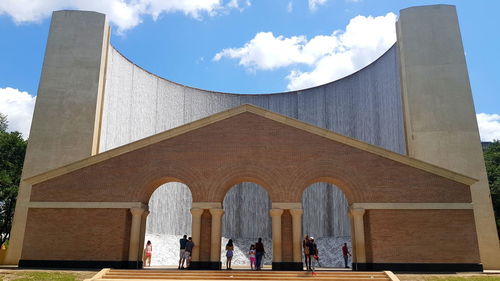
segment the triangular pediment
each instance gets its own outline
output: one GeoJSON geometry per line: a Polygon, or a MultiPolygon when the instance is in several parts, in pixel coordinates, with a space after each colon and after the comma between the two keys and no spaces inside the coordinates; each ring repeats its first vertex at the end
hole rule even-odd
{"type": "Polygon", "coordinates": [[[477,180],[467,176],[400,154],[348,137],[339,134],[271,111],[253,105],[245,104],[233,108],[166,131],[131,143],[119,147],[46,172],[23,180],[32,185],[88,166],[99,163],[123,154],[127,153],[191,132],[212,124],[219,122],[244,113],[251,113],[312,134],[373,154],[443,177],[468,185],[474,184],[477,180]]]}

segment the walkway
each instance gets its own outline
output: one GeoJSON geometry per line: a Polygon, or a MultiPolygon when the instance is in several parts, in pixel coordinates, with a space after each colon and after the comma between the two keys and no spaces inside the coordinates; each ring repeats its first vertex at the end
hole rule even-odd
{"type": "Polygon", "coordinates": [[[212,281],[229,280],[239,280],[252,281],[250,280],[285,281],[320,280],[329,281],[347,281],[351,280],[366,281],[399,281],[396,276],[389,272],[373,272],[331,271],[310,272],[276,271],[250,271],[238,270],[228,271],[224,270],[218,271],[209,271],[199,270],[193,271],[187,270],[183,271],[173,270],[131,270],[109,269],[103,269],[92,278],[84,281],[111,281],[126,280],[130,281],[135,280],[156,280],[171,281],[182,280],[186,281],[195,280],[208,280],[212,281]]]}

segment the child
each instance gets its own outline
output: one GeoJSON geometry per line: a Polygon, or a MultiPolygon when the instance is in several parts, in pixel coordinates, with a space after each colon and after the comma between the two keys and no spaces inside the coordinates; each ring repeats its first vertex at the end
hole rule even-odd
{"type": "Polygon", "coordinates": [[[251,270],[255,270],[256,257],[256,253],[255,246],[256,245],[252,244],[249,251],[249,257],[251,268],[251,270]]]}
{"type": "Polygon", "coordinates": [[[151,266],[152,249],[152,245],[151,241],[148,240],[146,246],[144,250],[144,266],[151,266]]]}

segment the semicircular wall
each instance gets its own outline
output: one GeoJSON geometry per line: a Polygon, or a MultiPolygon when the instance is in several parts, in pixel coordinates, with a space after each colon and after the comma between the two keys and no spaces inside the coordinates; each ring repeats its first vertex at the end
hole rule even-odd
{"type": "MultiPolygon", "coordinates": [[[[296,91],[272,94],[253,95],[220,93],[193,88],[175,83],[152,74],[134,64],[112,47],[109,48],[100,139],[100,152],[105,151],[176,127],[243,104],[252,104],[389,150],[406,155],[397,47],[396,43],[376,61],[359,71],[342,79],[317,87],[296,91]]],[[[331,224],[315,225],[313,218],[303,217],[303,228],[314,232],[308,232],[316,237],[333,236],[350,236],[350,228],[347,216],[338,217],[347,207],[347,201],[340,190],[328,188],[326,183],[320,183],[326,187],[316,189],[318,194],[309,194],[314,200],[315,212],[307,212],[312,216],[334,221],[338,228],[326,227],[331,224]]],[[[225,217],[225,228],[222,232],[233,237],[243,237],[246,233],[241,233],[237,225],[249,215],[238,212],[230,212],[240,217],[225,217]]],[[[159,223],[162,218],[170,215],[153,209],[148,217],[148,224],[164,225],[163,233],[174,234],[171,230],[179,227],[159,223]]],[[[259,201],[254,194],[236,189],[224,201],[236,202],[243,200],[259,201]]],[[[174,192],[168,195],[169,200],[183,201],[182,195],[174,192]]],[[[270,237],[270,233],[262,233],[262,237],[270,237]]],[[[155,202],[167,199],[152,198],[155,202]]],[[[225,208],[238,208],[238,206],[225,206],[225,208]]],[[[269,225],[269,221],[262,224],[269,225]]]]}

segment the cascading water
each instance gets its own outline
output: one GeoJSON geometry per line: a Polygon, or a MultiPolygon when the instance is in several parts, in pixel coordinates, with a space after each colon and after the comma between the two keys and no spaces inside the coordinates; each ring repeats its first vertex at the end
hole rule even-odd
{"type": "MultiPolygon", "coordinates": [[[[245,182],[234,186],[229,190],[224,199],[223,204],[225,212],[223,219],[221,260],[225,262],[225,254],[224,247],[228,239],[234,239],[236,249],[233,264],[248,264],[248,249],[251,244],[256,242],[258,237],[262,237],[266,246],[265,264],[270,264],[272,259],[271,222],[269,211],[271,204],[266,190],[257,184],[245,182]]],[[[339,253],[343,242],[350,244],[350,226],[347,211],[348,203],[342,191],[333,185],[325,183],[316,183],[304,190],[302,203],[304,208],[303,221],[303,233],[316,237],[319,250],[322,257],[322,266],[334,267],[342,266],[342,259],[339,253]]],[[[150,213],[147,219],[147,225],[146,240],[152,240],[154,247],[154,256],[152,260],[152,265],[173,265],[178,263],[178,241],[183,234],[191,235],[191,217],[190,210],[192,203],[191,193],[186,185],[179,183],[168,183],[158,188],[153,194],[149,203],[150,213]]]]}

